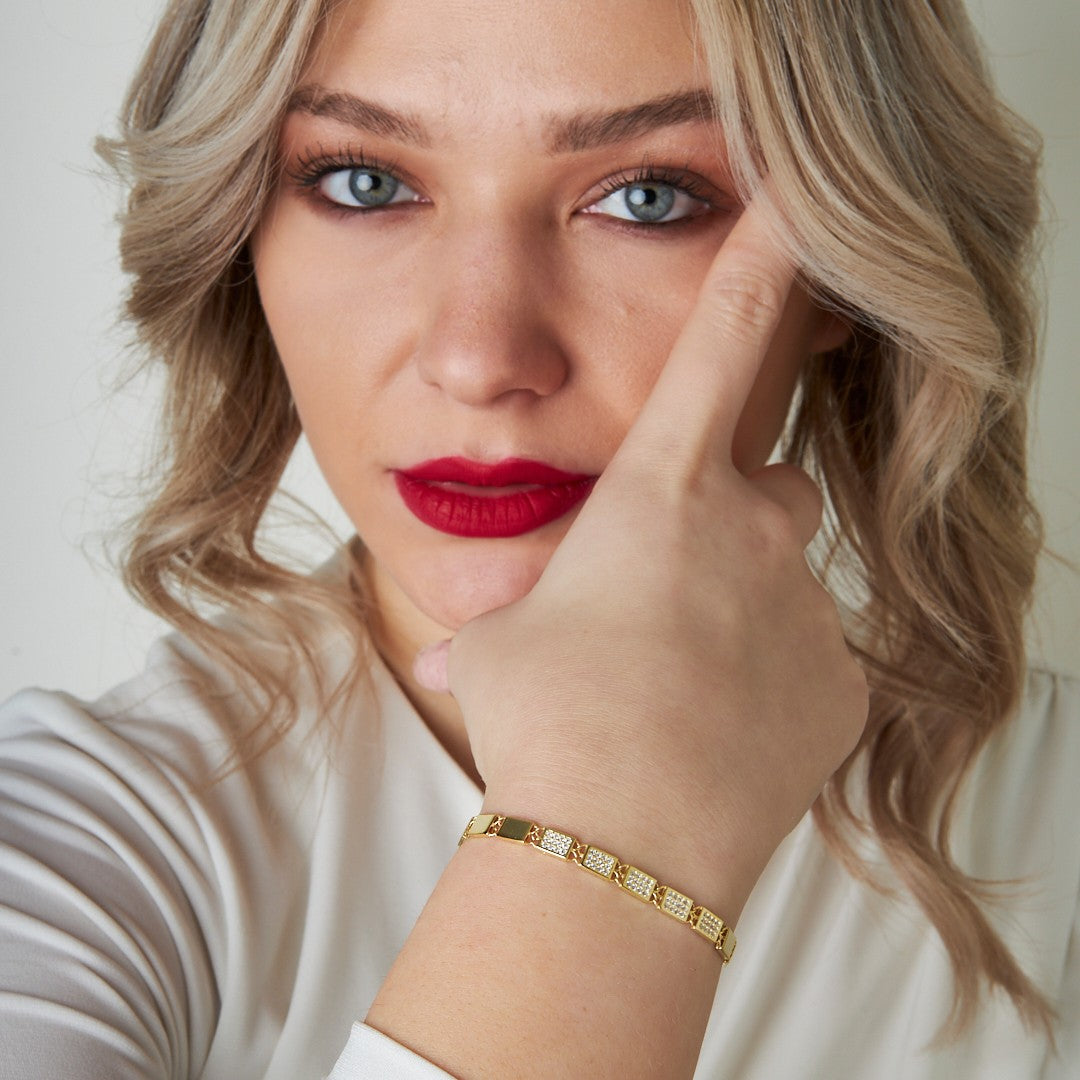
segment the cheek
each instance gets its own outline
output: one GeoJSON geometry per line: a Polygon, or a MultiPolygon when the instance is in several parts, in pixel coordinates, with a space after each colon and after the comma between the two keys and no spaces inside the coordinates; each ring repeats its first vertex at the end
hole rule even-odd
{"type": "MultiPolygon", "coordinates": [[[[576,295],[595,295],[595,304],[580,306],[574,340],[587,342],[586,353],[593,358],[594,376],[604,381],[596,388],[613,423],[612,452],[636,418],[694,306],[704,277],[716,254],[718,239],[712,235],[704,244],[645,253],[636,260],[589,265],[576,295]]],[[[781,434],[802,363],[811,353],[818,313],[802,290],[796,288],[791,297],[742,414],[732,442],[732,459],[745,474],[764,465],[781,434]]],[[[724,363],[724,343],[716,341],[716,363],[724,363]]],[[[575,310],[570,302],[564,310],[575,310]]]]}
{"type": "MultiPolygon", "coordinates": [[[[447,252],[399,243],[380,250],[378,236],[368,233],[364,244],[338,222],[317,223],[306,208],[282,198],[271,208],[251,243],[264,310],[309,440],[332,487],[357,458],[381,452],[377,415],[386,403],[415,401],[419,383],[409,384],[411,365],[433,293],[417,285],[432,279],[431,250],[437,251],[436,270],[445,273],[447,252]]],[[[588,235],[549,255],[547,285],[540,296],[522,296],[519,304],[547,308],[528,320],[565,352],[570,378],[563,389],[570,400],[559,405],[563,440],[586,453],[588,463],[599,465],[616,450],[639,412],[696,301],[699,288],[726,230],[715,230],[690,240],[635,240],[588,235]]],[[[781,430],[805,346],[810,306],[805,296],[794,296],[737,429],[732,451],[737,465],[747,472],[764,463],[781,430]]],[[[716,362],[724,362],[719,343],[716,362]]]]}
{"type": "Polygon", "coordinates": [[[335,448],[350,455],[363,438],[362,421],[394,376],[393,358],[410,349],[406,328],[410,324],[403,304],[410,268],[400,260],[375,261],[361,245],[348,242],[347,230],[322,228],[298,208],[280,204],[272,209],[253,238],[252,249],[260,300],[306,434],[325,471],[333,473],[335,448]]]}
{"type": "Polygon", "coordinates": [[[592,411],[609,432],[608,449],[612,454],[626,434],[648,396],[694,306],[701,283],[719,242],[713,238],[696,245],[638,241],[636,246],[611,245],[572,264],[571,272],[562,274],[564,283],[558,306],[560,334],[566,343],[575,377],[590,401],[592,411]]]}

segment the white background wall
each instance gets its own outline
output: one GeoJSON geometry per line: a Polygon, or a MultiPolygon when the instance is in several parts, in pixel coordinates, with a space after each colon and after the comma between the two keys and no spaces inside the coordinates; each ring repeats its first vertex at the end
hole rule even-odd
{"type": "MultiPolygon", "coordinates": [[[[113,328],[122,287],[114,256],[116,192],[94,172],[93,135],[109,129],[130,73],[151,28],[160,0],[28,0],[8,6],[0,49],[3,193],[0,199],[0,580],[0,699],[24,683],[63,687],[89,697],[135,671],[158,625],[126,597],[100,554],[102,537],[131,506],[117,499],[140,459],[152,416],[149,393],[131,385],[119,397],[110,391],[123,359],[123,336],[113,328]]],[[[1046,336],[1047,354],[1033,438],[1034,471],[1052,548],[1080,564],[1080,375],[1076,344],[1080,339],[1080,82],[1074,53],[1080,44],[1080,4],[1075,0],[971,0],[973,12],[986,37],[1007,99],[1046,135],[1049,240],[1047,269],[1050,315],[1046,336]]],[[[1044,568],[1033,629],[1033,651],[1064,669],[1080,675],[1080,576],[1048,562],[1044,568]]],[[[306,457],[291,472],[291,487],[343,529],[347,528],[306,457]]]]}

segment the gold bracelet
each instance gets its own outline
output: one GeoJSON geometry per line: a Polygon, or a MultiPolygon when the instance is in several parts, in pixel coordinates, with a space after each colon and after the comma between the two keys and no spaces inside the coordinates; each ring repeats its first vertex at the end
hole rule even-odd
{"type": "Polygon", "coordinates": [[[732,930],[718,915],[636,867],[622,862],[613,854],[585,843],[566,833],[525,820],[498,814],[480,814],[471,818],[458,842],[459,847],[466,839],[483,836],[497,837],[528,845],[577,865],[604,879],[612,881],[622,889],[642,901],[648,903],[680,922],[684,922],[715,946],[725,965],[731,958],[736,948],[736,939],[732,930]]]}

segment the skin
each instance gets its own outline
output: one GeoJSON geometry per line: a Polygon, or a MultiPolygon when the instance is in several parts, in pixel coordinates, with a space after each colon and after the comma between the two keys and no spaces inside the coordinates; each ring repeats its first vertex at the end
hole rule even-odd
{"type": "MultiPolygon", "coordinates": [[[[845,332],[794,286],[795,272],[771,242],[778,228],[766,198],[739,207],[708,125],[684,121],[584,151],[549,153],[553,117],[619,110],[700,86],[685,9],[675,0],[557,0],[536,6],[491,0],[377,0],[338,9],[302,81],[394,108],[425,128],[424,144],[349,129],[336,119],[293,111],[280,136],[287,172],[254,239],[255,268],[266,313],[317,460],[368,548],[367,574],[380,611],[375,642],[433,731],[485,789],[483,809],[547,822],[632,859],[734,923],[768,859],[857,741],[866,717],[866,682],[845,646],[834,604],[809,572],[802,552],[820,523],[821,496],[799,469],[763,465],[781,426],[799,367],[811,353],[838,345],[845,332]],[[577,513],[520,537],[501,540],[449,538],[416,521],[401,503],[388,470],[455,453],[490,462],[514,454],[601,477],[577,513]],[[294,180],[304,161],[327,150],[392,161],[417,198],[374,213],[341,214],[294,180]],[[692,173],[708,196],[688,225],[629,230],[613,218],[608,183],[630,177],[643,161],[692,173]],[[412,670],[418,647],[453,637],[434,654],[442,673],[422,688],[412,670]]],[[[474,840],[454,854],[371,1005],[366,1021],[459,1077],[692,1076],[721,970],[716,954],[692,932],[568,868],[501,842],[474,840]]]]}
{"type": "MultiPolygon", "coordinates": [[[[742,211],[710,124],[673,123],[590,149],[550,151],[551,118],[617,110],[703,86],[684,5],[648,0],[523,5],[463,0],[378,0],[339,8],[300,83],[349,93],[416,118],[427,134],[425,146],[299,109],[290,112],[279,139],[286,173],[252,242],[261,299],[315,457],[367,548],[366,572],[380,618],[374,630],[383,656],[436,735],[469,774],[482,783],[460,708],[452,697],[423,687],[412,671],[418,649],[450,637],[470,620],[529,594],[578,513],[522,536],[504,539],[458,538],[439,533],[414,518],[399,498],[389,470],[452,454],[489,462],[512,456],[538,459],[571,472],[603,474],[642,408],[695,302],[707,269],[742,211]],[[341,212],[326,195],[341,188],[302,186],[295,174],[319,154],[391,165],[418,198],[371,211],[341,212]],[[692,213],[679,224],[636,228],[617,216],[628,212],[603,186],[632,181],[643,163],[690,174],[698,198],[683,200],[692,213]]],[[[729,440],[732,462],[746,475],[762,467],[779,434],[800,366],[811,353],[839,345],[846,330],[795,287],[729,440]]]]}

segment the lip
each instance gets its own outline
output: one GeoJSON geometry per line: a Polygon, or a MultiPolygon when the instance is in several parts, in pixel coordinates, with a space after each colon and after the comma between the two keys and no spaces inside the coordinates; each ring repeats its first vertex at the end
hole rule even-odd
{"type": "Polygon", "coordinates": [[[510,458],[494,463],[482,463],[459,457],[448,457],[426,461],[406,469],[394,470],[395,483],[406,506],[417,518],[434,529],[454,536],[498,538],[512,537],[532,531],[562,517],[587,497],[597,479],[596,475],[566,472],[535,460],[510,458]]]}

